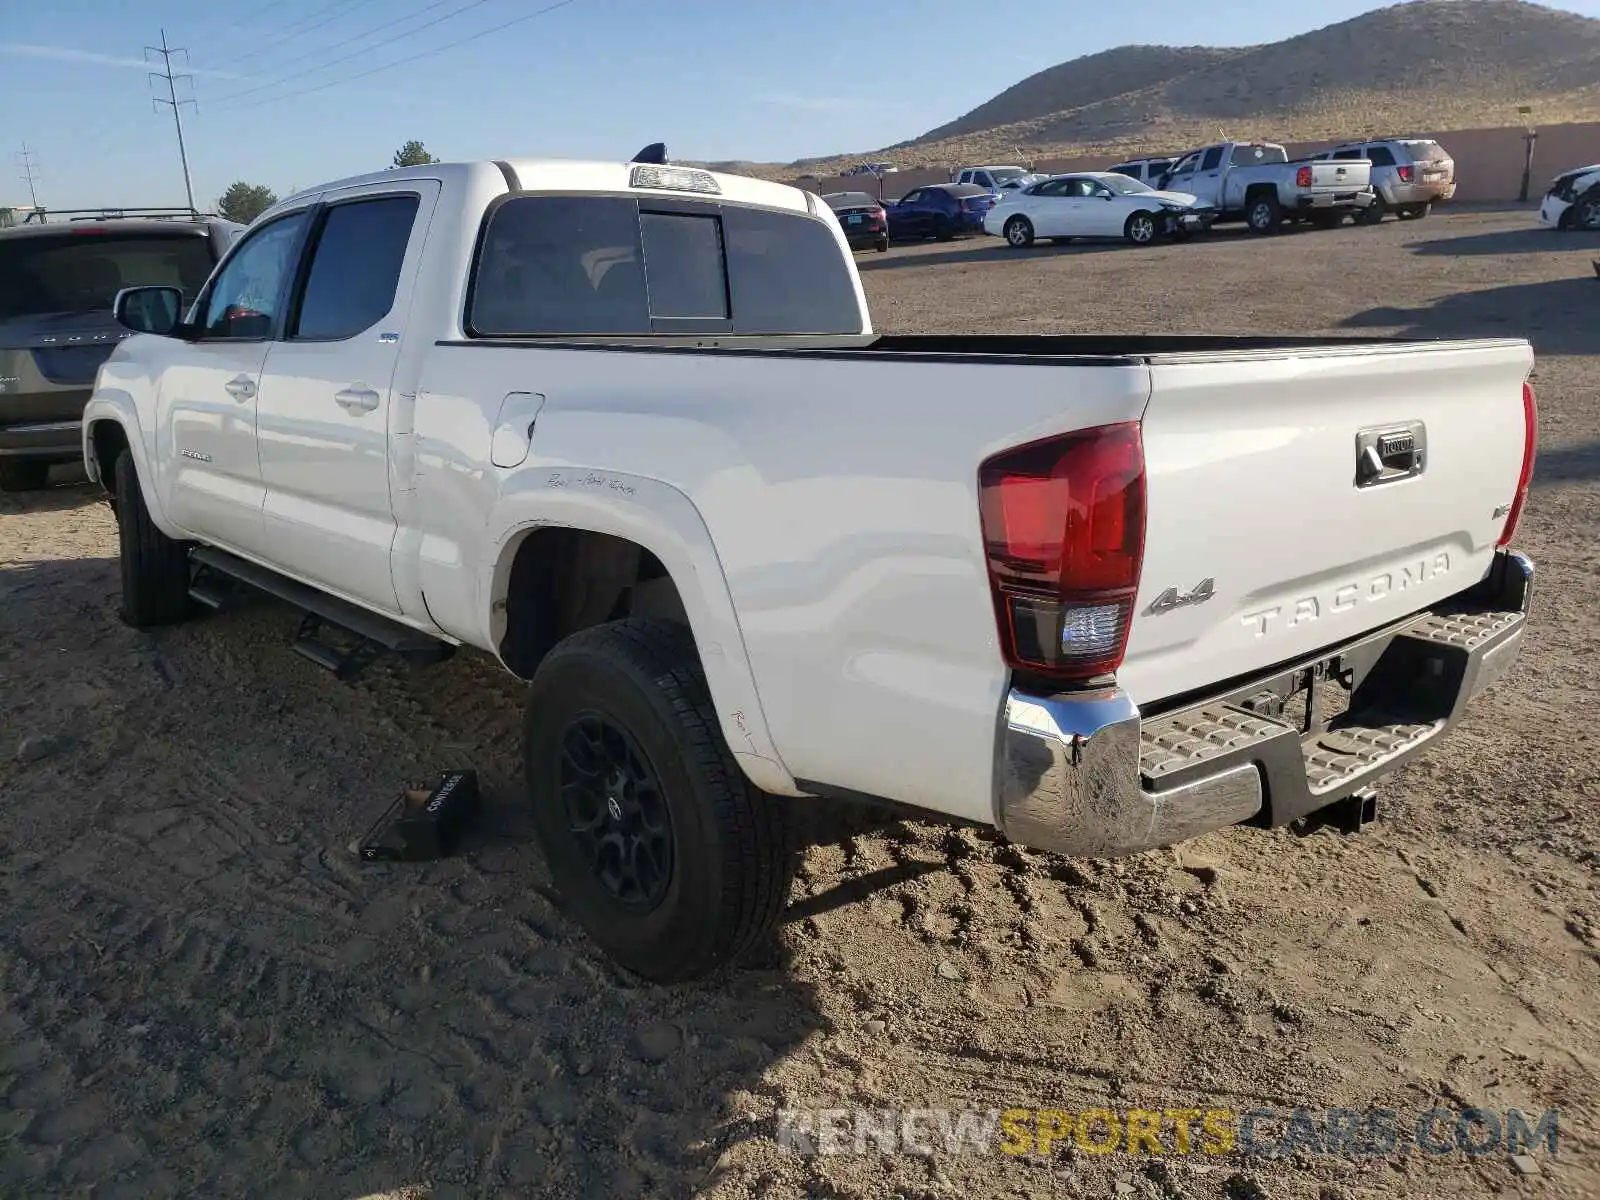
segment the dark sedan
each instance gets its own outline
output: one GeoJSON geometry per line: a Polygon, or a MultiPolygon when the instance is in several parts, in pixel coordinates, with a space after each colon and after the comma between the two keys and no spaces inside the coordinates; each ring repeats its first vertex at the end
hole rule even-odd
{"type": "Polygon", "coordinates": [[[872,247],[881,253],[889,249],[889,235],[884,206],[866,192],[841,192],[826,194],[820,198],[835,212],[852,251],[872,247]]]}
{"type": "Polygon", "coordinates": [[[900,199],[886,203],[889,236],[895,240],[910,240],[931,237],[946,241],[960,234],[983,232],[985,214],[997,202],[995,194],[978,185],[944,183],[927,185],[913,189],[900,199]]]}

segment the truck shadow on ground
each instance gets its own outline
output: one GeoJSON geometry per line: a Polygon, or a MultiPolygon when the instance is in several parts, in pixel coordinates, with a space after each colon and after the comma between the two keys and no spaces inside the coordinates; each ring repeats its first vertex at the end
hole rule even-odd
{"type": "Polygon", "coordinates": [[[1547,229],[1535,227],[1527,229],[1508,230],[1407,243],[1405,248],[1420,256],[1438,256],[1461,257],[1553,252],[1574,249],[1600,250],[1600,233],[1557,233],[1547,229]]]}
{"type": "Polygon", "coordinates": [[[1426,338],[1527,337],[1539,355],[1586,355],[1600,352],[1600,325],[1593,317],[1600,305],[1600,284],[1586,260],[1582,276],[1449,294],[1429,304],[1411,308],[1382,306],[1355,313],[1341,324],[1350,329],[1397,329],[1402,335],[1426,338]]]}
{"type": "MultiPolygon", "coordinates": [[[[770,1070],[830,1026],[794,957],[816,952],[805,920],[940,867],[915,862],[798,892],[781,930],[744,963],[700,984],[655,987],[616,969],[564,914],[532,837],[520,768],[521,686],[480,655],[464,654],[424,672],[383,659],[345,685],[288,652],[294,612],[265,598],[173,628],[141,633],[116,621],[117,560],[78,556],[0,569],[0,712],[8,713],[0,770],[8,800],[0,819],[0,972],[10,1101],[29,1110],[0,1178],[22,1194],[358,1196],[428,1180],[434,1196],[501,1194],[598,1197],[694,1194],[730,1145],[773,1138],[771,1111],[784,1097],[770,1070]],[[348,847],[405,782],[464,765],[478,770],[485,808],[457,854],[433,863],[362,864],[348,847]]],[[[809,844],[885,826],[879,813],[836,823],[825,816],[805,828],[809,844]]]]}
{"type": "Polygon", "coordinates": [[[1536,490],[1546,488],[1600,480],[1600,440],[1572,445],[1546,448],[1541,446],[1537,453],[1534,473],[1531,486],[1536,490]]]}

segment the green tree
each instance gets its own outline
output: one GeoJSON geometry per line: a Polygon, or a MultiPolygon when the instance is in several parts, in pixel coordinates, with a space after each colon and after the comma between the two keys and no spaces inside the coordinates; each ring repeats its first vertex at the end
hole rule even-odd
{"type": "Polygon", "coordinates": [[[230,185],[217,202],[217,209],[220,215],[229,220],[247,224],[278,202],[278,197],[269,187],[240,180],[230,185]]]}
{"type": "Polygon", "coordinates": [[[395,153],[391,168],[425,165],[441,161],[428,152],[420,140],[409,140],[395,153]]]}

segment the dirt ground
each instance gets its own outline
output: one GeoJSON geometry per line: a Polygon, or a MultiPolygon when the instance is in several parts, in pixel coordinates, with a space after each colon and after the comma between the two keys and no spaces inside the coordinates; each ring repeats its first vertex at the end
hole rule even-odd
{"type": "Polygon", "coordinates": [[[667,989],[623,979],[562,916],[533,843],[518,776],[520,686],[486,659],[469,654],[422,673],[384,662],[345,685],[289,652],[292,613],[268,601],[149,637],[118,624],[112,515],[81,483],[0,503],[0,1196],[287,1196],[812,1197],[1375,1197],[1600,1195],[1599,730],[1593,672],[1600,650],[1600,286],[1590,265],[1600,240],[1534,232],[1528,214],[1457,212],[1414,223],[1256,239],[1226,233],[1188,246],[1006,249],[989,240],[860,256],[877,323],[892,331],[1208,331],[1531,336],[1538,350],[1543,448],[1520,543],[1539,564],[1534,622],[1517,673],[1476,704],[1463,728],[1386,786],[1382,821],[1358,837],[1232,831],[1113,864],[1055,859],[931,823],[895,825],[809,848],[779,940],[761,959],[706,985],[667,989]],[[1504,1152],[1370,1156],[1094,1155],[1070,1143],[1049,1157],[982,1154],[795,1156],[775,1142],[779,1108],[1390,1109],[1405,1119],[1435,1107],[1559,1112],[1559,1154],[1535,1148],[1523,1174],[1504,1152]],[[478,769],[489,804],[465,854],[434,865],[361,866],[347,847],[405,779],[461,764],[478,769]]]}

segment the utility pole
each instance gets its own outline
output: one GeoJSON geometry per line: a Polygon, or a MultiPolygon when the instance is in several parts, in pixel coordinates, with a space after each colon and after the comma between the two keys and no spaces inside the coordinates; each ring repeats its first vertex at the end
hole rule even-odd
{"type": "Polygon", "coordinates": [[[39,206],[37,201],[35,172],[37,168],[36,155],[29,151],[24,141],[21,150],[17,156],[21,176],[27,184],[33,209],[37,210],[39,206]]]}
{"type": "Polygon", "coordinates": [[[173,75],[171,67],[171,59],[174,54],[188,54],[181,48],[168,48],[165,31],[161,29],[161,46],[145,46],[146,61],[153,53],[162,55],[163,72],[148,72],[149,78],[162,80],[167,84],[168,98],[152,97],[155,106],[168,105],[171,109],[174,120],[188,203],[191,213],[196,212],[181,120],[180,109],[183,104],[195,105],[193,100],[180,101],[176,94],[176,81],[187,80],[192,86],[192,75],[173,75]]]}

